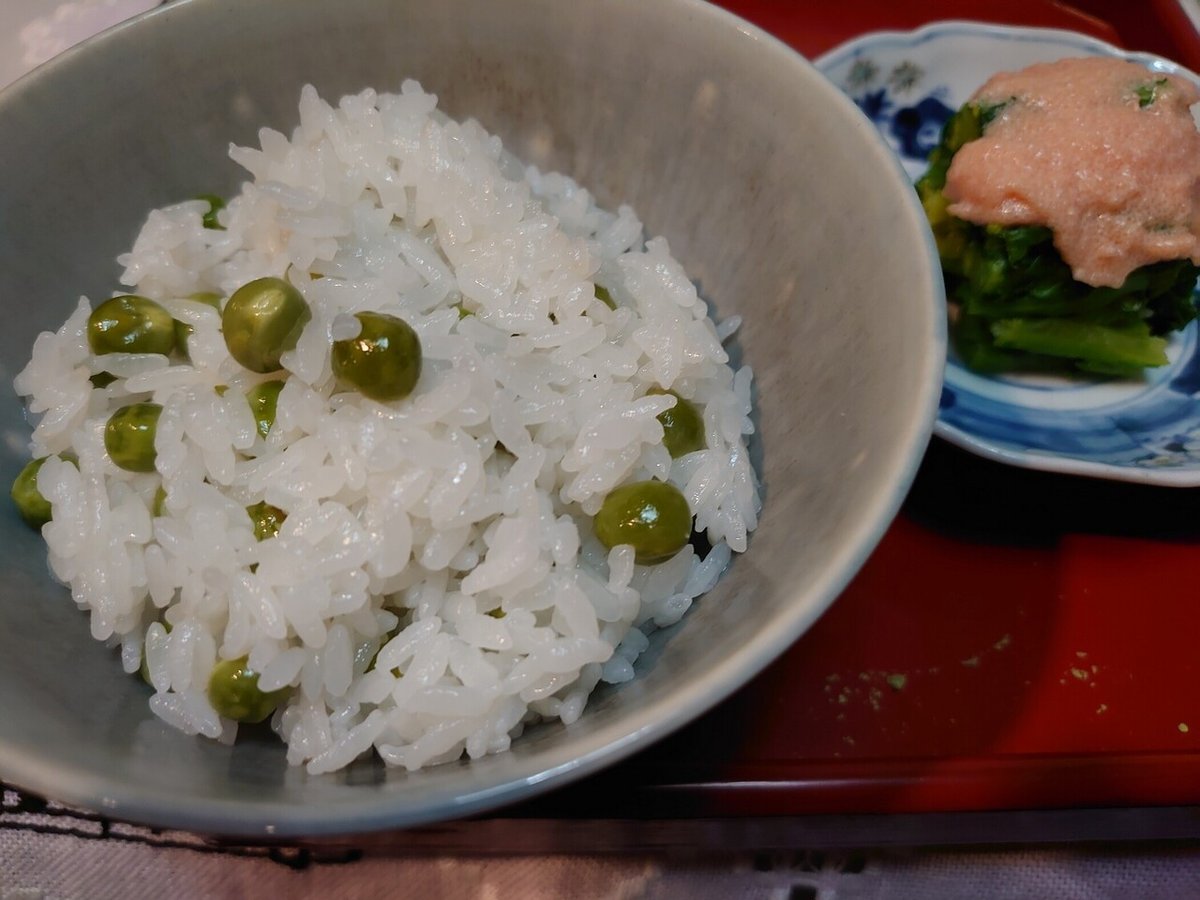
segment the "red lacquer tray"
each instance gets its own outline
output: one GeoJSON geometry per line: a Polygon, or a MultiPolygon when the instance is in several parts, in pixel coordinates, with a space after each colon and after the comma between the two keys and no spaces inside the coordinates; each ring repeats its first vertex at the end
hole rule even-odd
{"type": "MultiPolygon", "coordinates": [[[[523,815],[701,817],[792,816],[819,813],[900,813],[1200,805],[1200,496],[1194,491],[1112,483],[1006,468],[934,441],[903,511],[857,579],[818,624],[777,663],[725,704],[669,740],[597,777],[525,806],[523,815]]],[[[1154,51],[1200,70],[1200,41],[1176,3],[1024,0],[907,3],[847,0],[834,4],[733,0],[724,4],[813,57],[865,31],[911,28],[949,18],[1074,29],[1135,49],[1154,51]]]]}

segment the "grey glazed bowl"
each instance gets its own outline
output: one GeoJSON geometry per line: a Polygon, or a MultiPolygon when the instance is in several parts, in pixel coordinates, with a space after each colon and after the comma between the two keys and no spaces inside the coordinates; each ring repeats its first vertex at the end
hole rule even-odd
{"type": "Polygon", "coordinates": [[[312,81],[327,98],[368,86],[395,90],[405,76],[418,78],[454,117],[476,116],[521,158],[574,175],[607,205],[630,202],[654,233],[662,233],[721,316],[744,315],[739,351],[757,373],[759,431],[754,445],[764,486],[765,509],[748,551],[679,626],[656,635],[634,682],[599,692],[578,724],[530,729],[505,755],[408,774],[366,760],[337,775],[311,777],[286,765],[280,743],[254,738],[229,747],[173,732],[150,714],[141,680],[123,675],[113,652],[90,640],[86,619],[47,574],[43,545],[6,503],[0,513],[0,780],[135,821],[234,835],[321,835],[412,825],[489,809],[593,772],[660,738],[729,695],[790,645],[830,604],[871,551],[903,499],[930,433],[944,355],[944,310],[940,276],[924,220],[908,182],[866,118],[799,56],[745,22],[695,0],[254,0],[179,0],[75,49],[0,94],[0,244],[2,477],[10,482],[20,468],[29,426],[9,386],[39,331],[58,327],[81,293],[98,298],[117,287],[115,256],[129,245],[147,209],[202,192],[232,192],[243,177],[225,153],[228,142],[253,143],[258,126],[293,127],[300,85],[312,81]]]}

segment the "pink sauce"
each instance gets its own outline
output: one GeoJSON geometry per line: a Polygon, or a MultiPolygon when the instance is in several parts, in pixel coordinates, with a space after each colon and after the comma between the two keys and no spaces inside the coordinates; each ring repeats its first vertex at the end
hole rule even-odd
{"type": "Polygon", "coordinates": [[[980,138],[961,147],[951,163],[944,191],[953,215],[978,224],[1045,225],[1054,232],[1054,244],[1077,280],[1095,286],[1120,286],[1132,270],[1153,262],[1188,257],[1200,265],[1200,137],[1188,107],[1200,100],[1200,91],[1184,79],[1152,72],[1135,64],[1111,58],[1085,58],[1035,65],[1018,72],[998,74],[977,91],[972,100],[994,103],[1009,101],[980,138]],[[1150,104],[1141,108],[1136,88],[1163,80],[1150,104]]]}

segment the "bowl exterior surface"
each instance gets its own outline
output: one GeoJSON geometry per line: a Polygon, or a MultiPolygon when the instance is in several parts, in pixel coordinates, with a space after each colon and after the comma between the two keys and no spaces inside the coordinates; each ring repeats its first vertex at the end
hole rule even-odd
{"type": "MultiPolygon", "coordinates": [[[[940,275],[921,212],[894,157],[851,102],[787,47],[720,10],[691,0],[523,0],[519,2],[383,0],[179,0],[70,51],[0,94],[0,223],[0,292],[8,319],[0,335],[0,371],[8,381],[24,365],[37,332],[57,327],[81,294],[101,298],[118,287],[115,256],[129,246],[148,209],[198,194],[235,192],[243,174],[225,155],[229,143],[252,144],[261,125],[291,131],[301,85],[310,81],[327,99],[363,89],[396,90],[404,78],[417,78],[451,117],[476,117],[522,160],[572,175],[610,206],[631,203],[652,233],[664,234],[719,316],[744,316],[734,352],[756,371],[758,432],[751,448],[764,485],[764,511],[748,552],[677,627],[657,633],[633,682],[597,693],[575,726],[530,729],[508,754],[407,774],[366,759],[335,775],[312,777],[285,764],[282,745],[269,735],[225,746],[175,733],[148,712],[145,685],[122,673],[113,653],[89,638],[86,619],[47,575],[44,546],[8,506],[0,518],[0,778],[59,799],[154,824],[241,835],[332,834],[404,826],[471,813],[525,797],[614,761],[688,721],[742,685],[800,635],[836,596],[874,546],[905,494],[932,427],[945,345],[940,275]]],[[[0,392],[1,473],[11,481],[20,469],[28,428],[15,395],[0,392]]]]}

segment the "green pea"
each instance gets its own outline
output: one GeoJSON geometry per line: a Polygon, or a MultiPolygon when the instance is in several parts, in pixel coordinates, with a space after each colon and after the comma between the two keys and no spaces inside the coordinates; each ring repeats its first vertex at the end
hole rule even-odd
{"type": "MultiPolygon", "coordinates": [[[[187,340],[194,331],[193,326],[179,320],[174,320],[175,340],[177,348],[186,355],[188,354],[187,340]]],[[[222,295],[214,292],[199,292],[189,295],[188,299],[207,305],[219,312],[222,295]]]]}
{"type": "Polygon", "coordinates": [[[202,219],[202,223],[204,228],[212,230],[226,230],[219,222],[218,217],[218,212],[226,207],[226,203],[222,198],[216,195],[210,194],[200,194],[194,198],[208,203],[209,207],[208,211],[203,214],[202,219]]]}
{"type": "Polygon", "coordinates": [[[256,539],[260,541],[275,538],[287,516],[284,511],[264,501],[245,508],[252,522],[256,539]]]}
{"type": "Polygon", "coordinates": [[[663,443],[673,459],[706,448],[704,421],[701,415],[694,405],[674,391],[666,391],[659,388],[654,388],[647,392],[652,395],[669,395],[676,398],[675,406],[656,416],[664,431],[663,443]]]}
{"type": "Polygon", "coordinates": [[[89,380],[96,389],[104,389],[118,379],[109,372],[98,372],[90,377],[89,380]]]}
{"type": "Polygon", "coordinates": [[[151,511],[153,517],[160,517],[164,514],[167,495],[165,488],[160,484],[157,488],[152,503],[151,511]]]}
{"type": "Polygon", "coordinates": [[[686,500],[678,489],[669,483],[658,481],[643,481],[622,486],[608,494],[594,520],[594,530],[601,543],[609,549],[619,545],[630,545],[634,548],[636,561],[640,564],[655,564],[671,558],[688,543],[691,532],[692,518],[686,500]]]}
{"type": "Polygon", "coordinates": [[[254,372],[265,373],[281,369],[280,358],[283,353],[294,348],[304,327],[311,318],[310,308],[298,290],[283,279],[265,276],[239,288],[227,301],[222,316],[222,328],[226,344],[232,357],[244,367],[254,372]]]}
{"type": "Polygon", "coordinates": [[[88,319],[88,341],[93,352],[98,355],[120,352],[129,353],[151,353],[170,354],[175,346],[174,320],[162,306],[150,299],[135,295],[121,295],[107,300],[94,309],[88,319]]]}
{"type": "MultiPolygon", "coordinates": [[[[22,517],[30,526],[38,529],[52,519],[51,506],[37,488],[37,476],[42,466],[50,456],[33,459],[24,466],[12,485],[11,496],[22,517]]],[[[59,458],[78,467],[78,460],[73,452],[59,453],[59,458]]]]}
{"type": "Polygon", "coordinates": [[[617,305],[610,292],[605,288],[597,283],[594,287],[595,297],[611,309],[615,310],[617,305]]]}
{"type": "Polygon", "coordinates": [[[157,425],[163,406],[153,403],[138,403],[119,408],[109,419],[105,427],[104,442],[111,461],[121,469],[133,472],[153,472],[155,468],[156,454],[154,443],[157,425]]]}
{"type": "Polygon", "coordinates": [[[51,505],[39,491],[37,485],[37,475],[44,463],[50,457],[41,457],[30,461],[25,465],[14,481],[11,490],[11,497],[24,521],[33,528],[39,529],[52,519],[51,505]]]}
{"type": "Polygon", "coordinates": [[[264,692],[258,686],[259,674],[248,667],[248,657],[233,660],[223,660],[217,663],[210,676],[207,688],[208,698],[214,709],[220,716],[242,723],[252,724],[261,722],[268,718],[290,691],[286,688],[271,692],[264,692]]]}
{"type": "Polygon", "coordinates": [[[487,615],[495,619],[500,619],[505,618],[506,615],[502,608],[498,607],[486,612],[487,615]]]}
{"type": "Polygon", "coordinates": [[[412,392],[420,376],[422,356],[419,338],[409,324],[394,316],[372,312],[355,314],[361,325],[361,333],[353,339],[334,341],[331,354],[333,371],[340,380],[372,399],[385,402],[404,398],[412,392]]]}
{"type": "MultiPolygon", "coordinates": [[[[399,624],[384,635],[379,647],[372,656],[365,670],[367,672],[373,671],[376,667],[379,653],[386,644],[392,640],[401,630],[401,626],[399,624]]],[[[390,671],[393,676],[397,678],[402,677],[403,673],[399,667],[393,667],[390,671]]]]}
{"type": "Polygon", "coordinates": [[[265,439],[268,435],[276,419],[278,397],[284,385],[283,381],[276,380],[262,383],[251,389],[247,395],[247,400],[255,418],[259,434],[265,439]]]}

